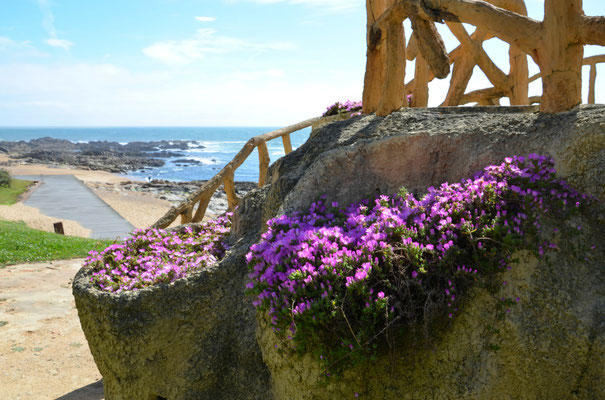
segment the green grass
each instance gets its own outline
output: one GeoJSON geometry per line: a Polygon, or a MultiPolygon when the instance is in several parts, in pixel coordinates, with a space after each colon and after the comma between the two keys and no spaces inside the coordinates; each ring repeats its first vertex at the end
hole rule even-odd
{"type": "Polygon", "coordinates": [[[17,202],[19,196],[27,190],[27,188],[34,182],[26,180],[12,179],[11,182],[10,187],[0,187],[0,205],[9,205],[13,204],[17,202]]]}
{"type": "Polygon", "coordinates": [[[21,222],[12,222],[0,220],[0,266],[13,264],[85,257],[90,250],[101,250],[115,242],[107,240],[98,240],[65,236],[47,232],[31,229],[21,222]]]}

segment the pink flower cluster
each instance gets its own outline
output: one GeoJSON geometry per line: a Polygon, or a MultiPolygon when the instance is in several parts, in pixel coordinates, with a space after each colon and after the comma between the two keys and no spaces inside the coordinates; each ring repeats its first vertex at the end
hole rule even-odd
{"type": "Polygon", "coordinates": [[[395,321],[402,325],[419,323],[432,316],[439,315],[452,317],[464,292],[478,280],[486,280],[510,265],[510,255],[520,247],[538,252],[540,222],[544,215],[566,215],[590,200],[556,178],[553,160],[534,154],[527,157],[507,157],[502,164],[490,166],[472,179],[429,189],[421,200],[404,191],[393,197],[382,195],[372,202],[365,201],[342,208],[337,203],[325,204],[325,197],[314,203],[306,214],[283,215],[270,220],[260,242],[252,246],[247,256],[250,272],[247,288],[257,309],[268,313],[274,329],[287,335],[302,349],[315,349],[327,363],[344,356],[333,351],[336,346],[348,349],[366,346],[395,321]]]}
{"type": "Polygon", "coordinates": [[[354,102],[347,100],[345,103],[337,102],[332,105],[328,107],[322,116],[329,116],[343,114],[347,115],[351,117],[361,115],[362,105],[362,101],[354,102]]]}
{"type": "Polygon", "coordinates": [[[190,273],[215,263],[222,258],[228,247],[224,241],[230,230],[230,218],[233,214],[229,213],[218,218],[199,225],[187,226],[184,230],[171,232],[160,229],[137,230],[127,239],[123,243],[113,244],[101,252],[91,251],[83,266],[94,269],[90,282],[100,290],[117,293],[130,290],[136,290],[160,283],[169,283],[190,273]]]}

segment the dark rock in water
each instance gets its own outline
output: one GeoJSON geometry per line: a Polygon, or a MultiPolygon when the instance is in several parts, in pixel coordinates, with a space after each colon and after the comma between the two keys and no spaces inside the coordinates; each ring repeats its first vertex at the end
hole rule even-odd
{"type": "MultiPolygon", "coordinates": [[[[2,142],[3,149],[14,158],[24,160],[31,163],[56,164],[61,164],[120,173],[140,169],[146,167],[157,167],[162,166],[166,163],[158,158],[182,157],[184,154],[173,150],[187,150],[194,141],[168,141],[132,142],[123,145],[117,142],[99,141],[94,141],[86,143],[73,143],[67,140],[44,137],[27,142],[23,141],[13,142],[2,142]]],[[[196,143],[196,148],[204,148],[196,143]]]]}
{"type": "Polygon", "coordinates": [[[176,163],[187,164],[195,165],[198,165],[202,163],[201,161],[193,159],[178,159],[173,161],[176,163]]]}

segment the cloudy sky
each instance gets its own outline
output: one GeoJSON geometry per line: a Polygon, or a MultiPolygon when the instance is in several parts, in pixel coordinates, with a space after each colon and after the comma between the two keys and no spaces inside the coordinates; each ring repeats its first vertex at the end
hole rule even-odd
{"type": "MultiPolygon", "coordinates": [[[[282,126],[321,114],[326,106],[338,100],[361,100],[365,58],[365,2],[361,0],[114,0],[93,1],[72,0],[0,0],[0,126],[282,126]]],[[[502,69],[507,72],[507,46],[495,39],[485,43],[488,52],[502,69]]],[[[448,84],[448,79],[434,82],[431,87],[431,105],[437,105],[443,100],[448,84]]],[[[590,15],[605,15],[605,3],[601,0],[584,0],[584,11],[590,15]]],[[[600,65],[597,81],[597,101],[605,104],[605,65],[600,65]]],[[[530,16],[541,20],[543,3],[539,0],[526,0],[530,16]]],[[[487,87],[487,80],[478,73],[471,83],[470,89],[487,87]]],[[[605,53],[605,48],[586,47],[586,55],[605,53]]],[[[442,29],[449,50],[458,43],[442,29]]],[[[531,87],[534,93],[540,89],[538,83],[531,87]]],[[[413,72],[413,64],[408,63],[408,70],[413,72]]]]}

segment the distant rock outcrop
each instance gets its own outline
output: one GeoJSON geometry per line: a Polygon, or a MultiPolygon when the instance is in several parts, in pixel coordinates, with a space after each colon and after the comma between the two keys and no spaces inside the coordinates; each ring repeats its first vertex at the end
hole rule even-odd
{"type": "MultiPolygon", "coordinates": [[[[162,158],[183,156],[182,151],[188,149],[193,142],[185,140],[168,141],[132,142],[121,144],[117,142],[97,141],[82,143],[74,143],[68,140],[45,137],[28,141],[20,141],[14,142],[2,141],[0,151],[9,154],[12,158],[29,163],[34,163],[68,165],[83,168],[119,173],[152,167],[162,167],[165,163],[162,158]]],[[[204,148],[196,143],[197,148],[204,148]]]]}
{"type": "Polygon", "coordinates": [[[172,399],[321,399],[354,398],[355,392],[368,399],[488,399],[515,398],[590,399],[605,398],[605,231],[602,205],[583,221],[573,221],[585,227],[579,240],[595,244],[590,254],[574,254],[566,243],[560,243],[561,251],[538,261],[530,256],[506,274],[507,288],[523,300],[500,327],[502,340],[499,351],[490,350],[485,321],[492,317],[496,299],[479,290],[453,323],[423,348],[421,341],[402,341],[394,352],[325,386],[318,384],[317,366],[308,359],[291,358],[275,351],[272,332],[257,324],[256,313],[243,291],[247,273],[244,256],[250,245],[258,241],[268,219],[280,214],[305,209],[321,195],[344,204],[379,193],[393,194],[402,186],[420,194],[429,186],[469,177],[489,164],[498,163],[506,156],[538,153],[553,157],[560,175],[577,189],[605,200],[605,107],[587,106],[557,115],[540,115],[528,107],[408,109],[384,117],[364,116],[320,127],[301,148],[272,164],[266,186],[250,191],[237,210],[232,231],[233,248],[219,265],[173,283],[118,296],[99,292],[88,284],[89,271],[81,270],[74,281],[74,292],[82,325],[102,375],[108,399],[130,398],[133,391],[172,399]]]}

